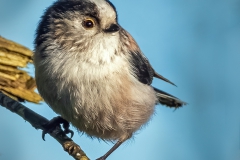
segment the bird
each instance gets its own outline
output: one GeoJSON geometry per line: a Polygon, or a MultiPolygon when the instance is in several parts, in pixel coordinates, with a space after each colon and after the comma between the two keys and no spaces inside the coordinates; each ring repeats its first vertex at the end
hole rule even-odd
{"type": "Polygon", "coordinates": [[[187,103],[151,85],[154,78],[160,79],[174,85],[175,84],[156,72],[151,65],[149,61],[143,53],[134,39],[118,22],[118,15],[115,6],[108,0],[57,0],[49,7],[45,11],[37,27],[34,45],[34,54],[33,58],[35,69],[35,75],[37,87],[40,94],[53,111],[57,113],[63,119],[70,123],[79,131],[84,133],[90,137],[110,141],[115,143],[109,151],[97,160],[104,160],[124,142],[134,136],[135,133],[148,123],[154,113],[156,104],[161,104],[169,107],[176,108],[181,107],[187,103]]]}

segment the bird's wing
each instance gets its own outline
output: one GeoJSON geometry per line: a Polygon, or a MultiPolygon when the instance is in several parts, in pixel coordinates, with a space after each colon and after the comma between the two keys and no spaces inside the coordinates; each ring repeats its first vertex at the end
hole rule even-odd
{"type": "Polygon", "coordinates": [[[143,54],[137,51],[131,53],[131,65],[132,71],[133,71],[136,78],[141,82],[145,84],[151,85],[152,81],[154,75],[154,71],[147,59],[143,54]]]}
{"type": "Polygon", "coordinates": [[[172,95],[165,92],[154,87],[152,88],[155,90],[158,101],[158,103],[159,103],[163,105],[167,105],[165,106],[177,108],[187,104],[188,103],[184,102],[177,98],[173,96],[172,95]]]}
{"type": "Polygon", "coordinates": [[[134,73],[136,78],[141,82],[149,85],[152,83],[153,77],[163,80],[169,83],[174,85],[172,82],[167,79],[156,72],[154,70],[148,60],[141,51],[135,40],[133,38],[128,32],[123,29],[120,31],[121,35],[122,41],[128,41],[127,45],[130,50],[130,54],[131,58],[130,59],[131,62],[130,62],[132,70],[134,73]]]}
{"type": "MultiPolygon", "coordinates": [[[[152,83],[153,77],[155,77],[162,80],[174,85],[176,85],[170,81],[156,72],[151,65],[148,60],[141,51],[136,42],[129,33],[128,33],[124,30],[122,30],[122,34],[123,40],[124,41],[128,40],[128,47],[130,50],[129,55],[130,53],[130,57],[129,60],[131,65],[131,69],[133,73],[133,74],[141,83],[149,85],[152,83]]],[[[157,103],[160,103],[167,106],[172,107],[178,108],[179,107],[186,104],[186,103],[171,95],[154,87],[153,88],[156,94],[157,99],[158,99],[157,103]]]]}
{"type": "MultiPolygon", "coordinates": [[[[155,77],[161,79],[174,85],[172,82],[155,72],[153,68],[151,66],[146,57],[142,54],[138,52],[135,52],[131,54],[132,58],[131,57],[132,63],[131,61],[132,67],[132,69],[134,73],[136,78],[142,83],[150,85],[152,82],[153,77],[155,77]]],[[[153,88],[156,94],[157,99],[157,103],[168,106],[168,107],[172,107],[177,108],[187,104],[186,103],[171,95],[165,92],[154,87],[153,88]]]]}
{"type": "Polygon", "coordinates": [[[175,84],[171,82],[171,81],[157,73],[152,67],[147,58],[139,51],[136,51],[131,53],[131,57],[132,63],[131,61],[132,67],[132,69],[140,82],[150,85],[152,82],[153,77],[155,77],[169,83],[173,85],[175,85],[175,84]]]}

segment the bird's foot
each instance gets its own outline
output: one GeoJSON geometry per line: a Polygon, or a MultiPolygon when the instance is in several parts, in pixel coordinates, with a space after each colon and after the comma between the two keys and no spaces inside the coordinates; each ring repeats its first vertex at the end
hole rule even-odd
{"type": "Polygon", "coordinates": [[[47,133],[51,133],[56,127],[60,127],[61,124],[63,124],[64,133],[67,134],[71,133],[69,134],[71,134],[71,138],[73,137],[74,133],[73,131],[69,129],[70,125],[69,122],[62,118],[63,117],[57,116],[59,117],[56,117],[52,119],[46,124],[43,126],[47,129],[43,130],[42,134],[42,138],[45,142],[45,136],[47,133]]]}

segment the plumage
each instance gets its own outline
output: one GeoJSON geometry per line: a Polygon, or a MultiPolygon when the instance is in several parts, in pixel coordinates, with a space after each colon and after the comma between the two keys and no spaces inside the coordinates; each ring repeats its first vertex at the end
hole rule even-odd
{"type": "Polygon", "coordinates": [[[144,56],[136,42],[131,35],[118,24],[116,9],[110,1],[106,0],[58,0],[45,11],[38,26],[35,41],[35,48],[34,61],[37,85],[39,92],[51,108],[74,126],[80,131],[86,133],[87,135],[105,140],[118,141],[110,152],[100,159],[104,159],[124,141],[132,137],[132,135],[149,121],[154,112],[156,102],[172,107],[179,107],[186,104],[175,97],[151,86],[153,76],[171,83],[171,82],[154,71],[147,58],[144,56]]]}

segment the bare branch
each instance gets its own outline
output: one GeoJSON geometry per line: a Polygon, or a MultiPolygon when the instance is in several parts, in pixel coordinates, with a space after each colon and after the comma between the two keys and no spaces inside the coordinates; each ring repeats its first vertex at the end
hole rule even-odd
{"type": "MultiPolygon", "coordinates": [[[[14,113],[18,114],[20,116],[25,120],[29,122],[34,128],[43,130],[47,129],[44,126],[45,124],[49,122],[46,118],[38,114],[26,107],[20,103],[12,99],[0,92],[0,105],[13,112],[14,113]]],[[[49,134],[55,139],[63,146],[64,150],[70,154],[75,160],[89,160],[89,159],[84,152],[80,147],[80,146],[75,143],[72,139],[67,136],[66,135],[61,128],[58,127],[49,134]]]]}

